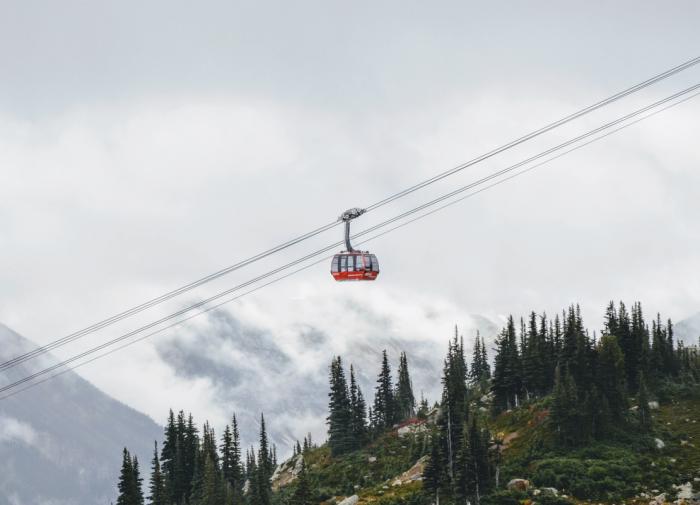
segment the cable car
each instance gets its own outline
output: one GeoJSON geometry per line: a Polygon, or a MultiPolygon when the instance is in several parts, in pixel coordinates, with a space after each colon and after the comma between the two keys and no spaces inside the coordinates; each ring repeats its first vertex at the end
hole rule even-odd
{"type": "Polygon", "coordinates": [[[379,273],[379,264],[376,255],[372,254],[368,251],[360,251],[353,248],[350,242],[350,221],[355,218],[364,213],[365,209],[354,208],[346,211],[338,219],[345,222],[345,237],[346,251],[342,251],[333,257],[331,265],[331,274],[336,281],[372,281],[376,279],[379,273]]]}

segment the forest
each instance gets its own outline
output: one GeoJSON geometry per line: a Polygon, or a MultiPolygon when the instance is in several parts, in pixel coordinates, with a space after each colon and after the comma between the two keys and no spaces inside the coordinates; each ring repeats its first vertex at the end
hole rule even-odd
{"type": "MultiPolygon", "coordinates": [[[[580,498],[621,499],[637,490],[630,484],[574,476],[562,477],[564,466],[574,464],[576,451],[630,446],[643,452],[655,442],[654,405],[697,394],[700,379],[700,353],[697,345],[684,345],[674,339],[673,323],[658,314],[648,323],[638,302],[629,307],[611,302],[605,310],[605,325],[600,332],[590,332],[584,325],[578,304],[552,316],[532,312],[525,318],[508,317],[490,352],[482,335],[475,334],[470,357],[457,328],[449,342],[440,377],[434,378],[442,384],[442,396],[431,405],[426,398],[415,399],[407,353],[400,353],[395,381],[386,349],[382,353],[372,401],[368,403],[358,382],[353,365],[346,367],[340,355],[332,358],[329,368],[327,440],[318,446],[309,435],[292,445],[292,460],[301,462],[291,485],[273,491],[273,476],[278,467],[277,448],[268,441],[265,418],[261,415],[257,448],[242,448],[235,414],[219,438],[207,421],[199,429],[191,414],[169,412],[160,450],[156,441],[147,480],[143,478],[140,463],[125,447],[118,487],[117,505],[309,505],[329,501],[363,487],[354,482],[356,454],[391,442],[397,427],[423,422],[426,428],[394,470],[401,471],[423,460],[419,489],[394,501],[410,505],[436,502],[489,504],[519,502],[516,494],[505,488],[505,476],[511,477],[539,460],[542,467],[535,480],[571,488],[580,498]],[[499,431],[508,419],[540,412],[541,426],[526,456],[511,456],[499,431]],[[338,465],[348,477],[326,477],[317,464],[307,466],[307,460],[318,458],[327,451],[325,465],[338,465]]],[[[572,503],[566,497],[542,496],[537,503],[572,503]]],[[[604,464],[615,464],[628,453],[618,452],[604,464]]],[[[383,505],[390,505],[387,496],[382,497],[383,505]]]]}

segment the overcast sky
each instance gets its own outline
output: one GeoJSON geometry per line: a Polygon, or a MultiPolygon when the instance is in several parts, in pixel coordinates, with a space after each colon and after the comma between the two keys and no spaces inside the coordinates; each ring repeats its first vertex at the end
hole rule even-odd
{"type": "MultiPolygon", "coordinates": [[[[700,3],[690,0],[661,4],[657,2],[145,2],[0,2],[0,322],[43,344],[332,220],[348,207],[367,205],[697,55],[700,3]]],[[[600,329],[602,310],[609,299],[642,300],[648,312],[680,319],[700,311],[699,153],[700,97],[587,148],[371,243],[383,269],[375,285],[334,285],[324,264],[255,294],[229,308],[239,319],[272,332],[313,322],[341,336],[317,360],[352,347],[352,338],[370,325],[359,309],[350,319],[342,315],[350,300],[391,321],[391,327],[408,340],[448,339],[455,323],[468,328],[475,313],[497,321],[504,315],[557,310],[579,301],[590,329],[600,329]],[[314,307],[323,307],[323,315],[314,319],[314,307]]],[[[81,372],[109,393],[162,421],[163,409],[177,401],[206,412],[215,408],[203,391],[159,360],[155,341],[139,344],[81,372]]],[[[697,67],[588,118],[357,220],[358,230],[700,80],[697,67]]],[[[94,343],[341,238],[340,228],[134,320],[85,340],[84,347],[94,343]]]]}

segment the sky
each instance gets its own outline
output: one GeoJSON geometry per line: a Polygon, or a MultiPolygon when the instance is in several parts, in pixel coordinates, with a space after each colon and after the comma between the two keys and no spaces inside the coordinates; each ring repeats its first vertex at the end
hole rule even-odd
{"type": "MultiPolygon", "coordinates": [[[[336,219],[343,210],[372,203],[697,55],[699,4],[692,1],[658,2],[350,2],[40,2],[0,2],[0,321],[41,345],[336,219]]],[[[227,305],[222,314],[277,339],[298,370],[321,369],[335,353],[353,352],[355,344],[373,337],[377,324],[398,338],[432,347],[436,366],[456,323],[470,337],[481,315],[498,326],[507,314],[552,313],[579,302],[589,328],[599,330],[608,300],[642,301],[648,313],[680,320],[700,311],[698,165],[699,98],[368,244],[381,260],[382,273],[374,285],[335,285],[323,264],[227,305]],[[301,338],[305,326],[334,336],[323,344],[301,338]]],[[[213,378],[184,373],[168,349],[186,349],[193,329],[186,326],[152,338],[80,370],[82,374],[105,391],[162,422],[167,408],[177,402],[219,421],[225,418],[217,396],[208,394],[213,378]]],[[[700,66],[554,132],[357,219],[353,225],[358,231],[700,80],[700,66]]],[[[340,227],[56,353],[63,358],[342,238],[340,227]]],[[[212,330],[194,321],[203,335],[212,330]]]]}

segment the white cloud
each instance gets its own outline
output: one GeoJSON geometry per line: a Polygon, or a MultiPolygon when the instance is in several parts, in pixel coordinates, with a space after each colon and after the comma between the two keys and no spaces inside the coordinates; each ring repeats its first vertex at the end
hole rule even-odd
{"type": "Polygon", "coordinates": [[[28,424],[11,417],[5,416],[0,416],[0,442],[13,441],[18,441],[28,445],[32,446],[36,443],[38,436],[37,432],[28,424]]]}

